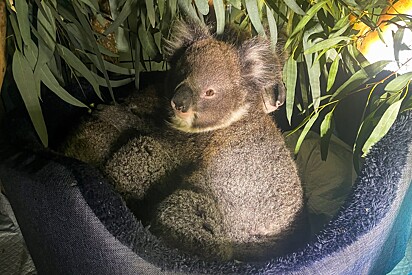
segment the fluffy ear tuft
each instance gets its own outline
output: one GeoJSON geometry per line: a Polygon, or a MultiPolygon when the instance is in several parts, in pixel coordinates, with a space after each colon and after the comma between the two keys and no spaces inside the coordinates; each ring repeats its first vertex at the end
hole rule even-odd
{"type": "Polygon", "coordinates": [[[164,40],[163,52],[164,52],[166,58],[170,61],[174,59],[179,52],[183,51],[195,42],[201,40],[206,39],[212,37],[208,26],[203,23],[202,22],[187,18],[188,19],[179,19],[175,20],[172,24],[170,33],[168,39],[164,40]]]}
{"type": "Polygon", "coordinates": [[[276,71],[283,71],[275,55],[275,51],[272,49],[269,41],[260,37],[255,37],[244,42],[239,49],[240,60],[242,68],[242,75],[246,82],[254,85],[256,89],[261,90],[268,86],[272,86],[276,80],[276,71]]]}

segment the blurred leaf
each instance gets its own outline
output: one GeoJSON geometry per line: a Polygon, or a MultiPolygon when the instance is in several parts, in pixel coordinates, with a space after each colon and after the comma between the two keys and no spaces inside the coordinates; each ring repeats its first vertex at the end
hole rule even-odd
{"type": "Polygon", "coordinates": [[[272,12],[270,8],[266,4],[266,10],[268,22],[270,34],[270,37],[271,43],[273,47],[276,46],[277,42],[278,34],[277,29],[277,25],[274,17],[272,12]]]}
{"type": "Polygon", "coordinates": [[[218,29],[215,31],[219,34],[223,33],[225,24],[225,12],[223,4],[223,1],[219,0],[213,0],[213,4],[216,16],[216,28],[218,29]]]}
{"type": "Polygon", "coordinates": [[[242,6],[241,0],[229,0],[229,3],[234,7],[239,10],[241,10],[242,6]]]}
{"type": "Polygon", "coordinates": [[[339,36],[337,37],[329,38],[320,42],[317,43],[309,48],[310,49],[305,50],[305,54],[309,54],[322,50],[327,49],[334,46],[340,42],[343,41],[350,41],[351,39],[351,38],[343,36],[339,36]]]}
{"type": "Polygon", "coordinates": [[[20,51],[16,50],[13,55],[12,68],[13,76],[22,98],[30,117],[36,131],[42,142],[44,146],[48,147],[48,142],[47,129],[44,120],[38,96],[38,92],[32,87],[38,87],[38,85],[35,85],[36,80],[35,80],[33,72],[28,61],[20,51]]]}
{"type": "Polygon", "coordinates": [[[135,47],[135,55],[136,53],[135,60],[135,88],[138,89],[140,88],[140,69],[141,51],[141,46],[139,42],[137,37],[136,36],[135,47]]]}
{"type": "Polygon", "coordinates": [[[259,13],[259,9],[256,0],[245,0],[245,2],[246,10],[249,16],[251,22],[253,26],[257,33],[263,36],[266,36],[264,30],[263,25],[262,25],[259,13]]]}
{"type": "Polygon", "coordinates": [[[52,73],[46,63],[41,66],[36,68],[35,75],[37,75],[36,78],[40,79],[45,85],[59,97],[66,102],[70,104],[75,106],[88,108],[86,105],[77,99],[70,95],[70,93],[65,90],[56,79],[52,73]]]}
{"type": "Polygon", "coordinates": [[[98,84],[91,72],[77,56],[68,49],[62,45],[57,43],[56,48],[59,54],[65,61],[68,65],[80,73],[92,86],[97,96],[101,99],[102,99],[98,84]]]}
{"type": "Polygon", "coordinates": [[[30,24],[29,20],[28,5],[26,1],[24,0],[20,0],[22,1],[15,1],[16,14],[17,16],[18,27],[24,43],[26,44],[30,43],[31,39],[30,24]]]}
{"type": "Polygon", "coordinates": [[[178,4],[177,5],[178,1],[179,0],[168,0],[167,2],[169,3],[169,7],[171,14],[171,18],[174,18],[175,16],[178,4]]]}
{"type": "Polygon", "coordinates": [[[207,15],[209,12],[209,7],[208,0],[196,0],[194,1],[199,12],[203,15],[207,15]]]}
{"type": "Polygon", "coordinates": [[[161,21],[162,21],[164,13],[165,13],[165,1],[167,0],[158,0],[157,3],[157,4],[159,11],[159,16],[161,21]]]}
{"type": "Polygon", "coordinates": [[[305,15],[305,13],[300,7],[294,0],[284,0],[284,2],[291,10],[300,15],[305,15]]]}
{"type": "Polygon", "coordinates": [[[293,112],[293,109],[295,97],[295,92],[297,77],[297,63],[293,58],[293,56],[290,56],[287,60],[285,66],[283,74],[283,78],[285,82],[286,86],[286,115],[289,123],[291,126],[291,120],[293,112]]]}
{"type": "Polygon", "coordinates": [[[145,0],[146,4],[146,8],[148,19],[149,17],[150,24],[151,24],[154,29],[155,27],[156,20],[155,17],[155,9],[154,5],[153,0],[145,0]]]}
{"type": "Polygon", "coordinates": [[[335,81],[338,69],[340,58],[338,54],[332,63],[329,72],[327,83],[327,91],[329,91],[332,87],[335,81]]]}
{"type": "Polygon", "coordinates": [[[365,143],[362,149],[364,153],[364,155],[368,154],[372,146],[378,142],[383,136],[385,136],[388,131],[395,121],[400,109],[402,102],[404,98],[403,98],[390,105],[383,115],[365,143]]]}
{"type": "Polygon", "coordinates": [[[295,147],[294,154],[297,154],[299,151],[303,141],[309,131],[310,130],[317,119],[319,115],[319,112],[317,112],[312,115],[307,122],[298,139],[295,147]]]}
{"type": "Polygon", "coordinates": [[[136,3],[136,0],[126,0],[125,4],[123,6],[121,11],[117,17],[116,18],[104,32],[104,35],[108,35],[110,33],[114,32],[120,25],[124,23],[128,16],[130,15],[134,8],[136,3]]]}
{"type": "Polygon", "coordinates": [[[398,91],[402,89],[407,85],[409,84],[412,79],[412,72],[409,72],[398,76],[392,80],[386,85],[385,90],[388,91],[398,91]]]}
{"type": "Polygon", "coordinates": [[[99,5],[97,0],[78,0],[82,2],[91,8],[93,9],[91,10],[98,11],[99,9],[99,5]]]}

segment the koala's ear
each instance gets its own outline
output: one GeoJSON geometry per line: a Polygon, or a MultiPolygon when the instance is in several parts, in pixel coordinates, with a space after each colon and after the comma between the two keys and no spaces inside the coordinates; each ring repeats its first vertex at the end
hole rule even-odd
{"type": "Polygon", "coordinates": [[[260,37],[255,37],[246,41],[241,45],[239,49],[239,53],[241,65],[241,70],[243,78],[249,83],[255,85],[256,89],[260,90],[266,87],[271,86],[275,83],[276,71],[278,70],[282,71],[282,68],[277,68],[278,63],[275,54],[274,50],[272,49],[269,41],[260,37]]]}
{"type": "Polygon", "coordinates": [[[210,32],[209,27],[200,21],[201,20],[196,21],[188,18],[189,19],[177,19],[172,23],[170,31],[169,38],[163,41],[163,51],[167,60],[172,60],[179,52],[183,51],[195,42],[201,40],[209,38],[212,36],[210,32]]]}

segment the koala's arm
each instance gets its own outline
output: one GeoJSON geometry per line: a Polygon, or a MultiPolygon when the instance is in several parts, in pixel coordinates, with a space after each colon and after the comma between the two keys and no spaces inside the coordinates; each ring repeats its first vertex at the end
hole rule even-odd
{"type": "Polygon", "coordinates": [[[151,230],[168,244],[174,247],[177,247],[206,259],[213,260],[229,260],[232,256],[232,245],[225,235],[222,225],[222,216],[213,199],[204,193],[200,193],[190,190],[178,190],[165,199],[157,208],[151,224],[151,230]]]}

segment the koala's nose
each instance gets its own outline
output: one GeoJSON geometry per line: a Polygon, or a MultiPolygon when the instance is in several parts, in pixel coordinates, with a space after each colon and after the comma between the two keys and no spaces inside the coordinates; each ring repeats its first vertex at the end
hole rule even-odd
{"type": "Polygon", "coordinates": [[[191,89],[185,86],[181,86],[176,89],[176,90],[174,95],[171,101],[172,108],[176,110],[180,111],[184,113],[188,111],[190,108],[192,104],[192,94],[191,89]]]}

